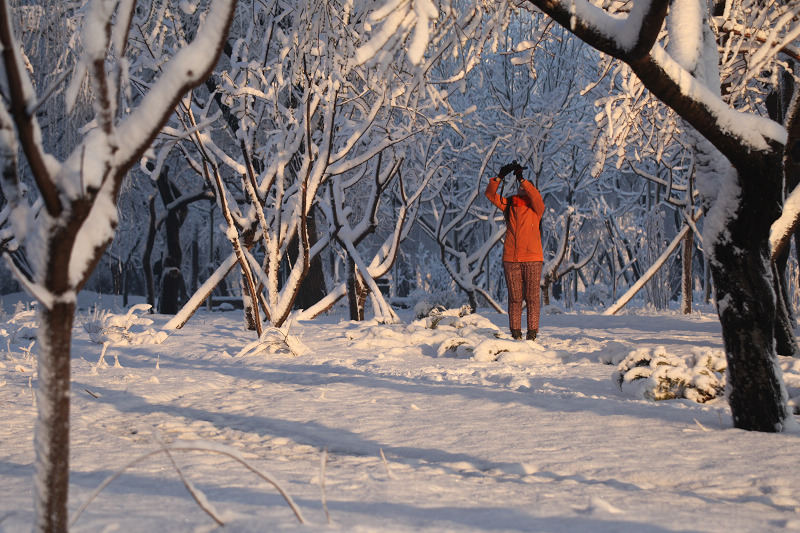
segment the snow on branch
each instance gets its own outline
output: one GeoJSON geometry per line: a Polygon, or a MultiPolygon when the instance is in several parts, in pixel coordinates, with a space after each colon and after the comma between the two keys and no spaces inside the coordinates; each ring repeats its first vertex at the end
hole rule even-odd
{"type": "MultiPolygon", "coordinates": [[[[8,0],[1,0],[0,5],[0,41],[3,63],[8,86],[9,110],[14,122],[20,145],[31,167],[33,176],[48,212],[54,216],[59,214],[62,209],[58,191],[54,182],[54,176],[58,173],[59,165],[55,158],[46,152],[41,143],[41,132],[36,118],[28,112],[29,106],[36,101],[32,82],[25,68],[25,63],[21,57],[20,46],[14,36],[12,25],[13,18],[8,0]]],[[[3,130],[7,129],[4,119],[3,130]]]]}
{"type": "Polygon", "coordinates": [[[372,25],[380,25],[380,30],[374,33],[370,39],[356,50],[355,58],[358,65],[362,65],[373,60],[381,63],[391,52],[392,45],[404,42],[413,33],[412,37],[406,48],[409,59],[415,65],[421,64],[430,38],[430,23],[438,19],[438,9],[431,0],[388,0],[370,14],[367,20],[368,24],[365,29],[370,30],[372,25]]]}
{"type": "Polygon", "coordinates": [[[234,12],[235,0],[213,0],[203,24],[193,42],[178,52],[163,68],[163,73],[145,96],[137,110],[119,126],[118,133],[120,139],[124,140],[117,154],[116,163],[123,168],[129,168],[135,161],[142,146],[148,146],[155,137],[160,129],[162,121],[155,121],[153,117],[168,117],[187,90],[208,77],[216,63],[218,52],[222,45],[234,12]]]}
{"type": "Polygon", "coordinates": [[[585,0],[529,0],[578,37],[599,50],[627,62],[639,59],[647,55],[657,39],[669,5],[669,0],[639,0],[634,3],[627,15],[607,12],[585,0]]]}
{"type": "MultiPolygon", "coordinates": [[[[735,165],[752,152],[769,152],[777,144],[786,143],[786,132],[781,126],[765,118],[731,109],[716,92],[681,65],[697,58],[679,46],[679,62],[657,42],[666,14],[668,2],[664,0],[639,1],[634,4],[628,17],[636,29],[636,38],[632,37],[632,30],[618,27],[620,17],[589,4],[586,0],[529,0],[589,45],[628,64],[648,89],[663,102],[675,111],[705,137],[735,165]]],[[[697,45],[697,38],[689,42],[697,45]]]]}

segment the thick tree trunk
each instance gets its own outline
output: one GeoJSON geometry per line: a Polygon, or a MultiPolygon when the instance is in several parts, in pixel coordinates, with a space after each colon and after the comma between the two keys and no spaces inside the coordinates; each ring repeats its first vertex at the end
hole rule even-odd
{"type": "Polygon", "coordinates": [[[713,256],[711,264],[724,343],[728,362],[729,401],[735,428],[769,432],[783,431],[788,414],[785,391],[781,378],[776,371],[778,364],[774,341],[776,316],[776,298],[768,239],[770,225],[776,218],[780,203],[781,186],[769,186],[780,177],[778,157],[764,157],[764,162],[756,161],[747,169],[738,169],[742,188],[738,209],[732,214],[727,227],[727,239],[720,239],[713,243],[713,256]]]}
{"type": "Polygon", "coordinates": [[[478,296],[477,291],[467,291],[468,302],[472,313],[476,312],[478,308],[478,296]]]}
{"type": "Polygon", "coordinates": [[[67,506],[69,478],[70,400],[70,360],[71,338],[75,306],[74,302],[57,303],[49,310],[42,306],[39,313],[40,325],[38,332],[38,384],[37,388],[38,416],[36,424],[36,456],[35,491],[36,519],[35,532],[66,532],[68,523],[67,506]]]}

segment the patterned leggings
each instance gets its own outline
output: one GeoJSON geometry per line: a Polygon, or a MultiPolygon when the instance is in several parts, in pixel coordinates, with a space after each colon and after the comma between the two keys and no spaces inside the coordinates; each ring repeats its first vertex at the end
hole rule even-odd
{"type": "Polygon", "coordinates": [[[543,262],[536,261],[534,262],[504,262],[505,277],[508,289],[508,309],[510,330],[521,330],[522,301],[527,303],[527,330],[538,331],[540,314],[540,284],[543,262]]]}

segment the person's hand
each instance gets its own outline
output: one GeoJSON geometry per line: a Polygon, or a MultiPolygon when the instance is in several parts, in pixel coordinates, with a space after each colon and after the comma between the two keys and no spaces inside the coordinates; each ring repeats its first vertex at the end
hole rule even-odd
{"type": "Polygon", "coordinates": [[[498,175],[501,179],[505,177],[508,173],[512,172],[519,166],[515,160],[514,162],[506,164],[501,167],[499,172],[498,175]]]}

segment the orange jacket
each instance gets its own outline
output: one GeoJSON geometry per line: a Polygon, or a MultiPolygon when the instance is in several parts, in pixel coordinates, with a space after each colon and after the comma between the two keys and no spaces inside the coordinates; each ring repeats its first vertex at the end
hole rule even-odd
{"type": "Polygon", "coordinates": [[[545,206],[541,194],[532,183],[526,180],[520,180],[520,193],[507,198],[501,196],[496,192],[502,179],[495,177],[490,180],[485,193],[486,197],[505,214],[507,230],[505,237],[503,256],[503,261],[518,262],[543,261],[542,245],[539,225],[545,210],[545,206]]]}

